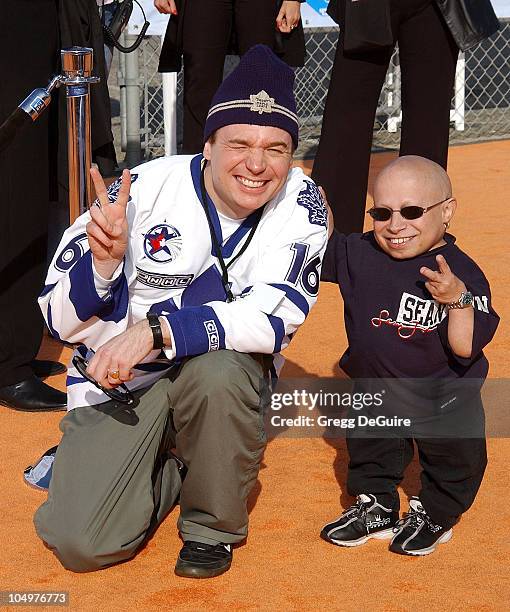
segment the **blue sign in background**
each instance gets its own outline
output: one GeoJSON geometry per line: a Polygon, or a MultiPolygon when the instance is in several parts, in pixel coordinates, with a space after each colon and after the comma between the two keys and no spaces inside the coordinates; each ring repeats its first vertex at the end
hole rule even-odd
{"type": "Polygon", "coordinates": [[[307,4],[308,4],[315,10],[320,13],[324,13],[328,5],[328,0],[307,0],[307,4]]]}

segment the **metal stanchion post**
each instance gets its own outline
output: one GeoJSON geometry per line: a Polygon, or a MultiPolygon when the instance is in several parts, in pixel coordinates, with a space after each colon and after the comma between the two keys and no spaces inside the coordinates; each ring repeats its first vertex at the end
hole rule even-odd
{"type": "Polygon", "coordinates": [[[51,92],[62,84],[66,85],[68,132],[69,211],[71,225],[80,214],[87,210],[90,203],[91,181],[90,175],[91,157],[90,96],[90,84],[99,82],[99,77],[91,76],[93,64],[93,49],[84,47],[73,47],[61,50],[61,56],[63,73],[53,77],[47,87],[35,89],[13,112],[0,127],[0,150],[8,147],[18,132],[28,122],[37,120],[51,102],[51,92]]]}
{"type": "MultiPolygon", "coordinates": [[[[139,80],[138,50],[126,55],[125,62],[126,118],[126,154],[125,161],[127,166],[131,167],[138,164],[142,159],[142,155],[140,137],[140,103],[139,80]]],[[[132,39],[137,37],[127,35],[126,38],[128,45],[133,43],[132,39]]]]}
{"type": "Polygon", "coordinates": [[[71,225],[80,214],[87,210],[90,203],[91,181],[90,177],[91,155],[90,108],[90,84],[99,82],[99,77],[91,76],[93,64],[93,49],[83,47],[72,47],[61,51],[62,67],[62,83],[66,85],[68,125],[68,156],[69,178],[69,208],[71,225]]]}
{"type": "MultiPolygon", "coordinates": [[[[126,68],[126,54],[119,52],[118,82],[120,91],[120,117],[121,139],[121,150],[126,153],[126,143],[127,139],[126,130],[126,86],[125,82],[126,68]]],[[[125,33],[122,32],[119,39],[120,44],[126,47],[125,33]]]]}

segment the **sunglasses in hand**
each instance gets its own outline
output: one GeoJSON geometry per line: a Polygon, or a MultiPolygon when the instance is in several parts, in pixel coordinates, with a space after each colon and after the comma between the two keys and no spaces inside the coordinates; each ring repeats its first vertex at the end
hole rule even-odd
{"type": "MultiPolygon", "coordinates": [[[[104,387],[86,371],[89,364],[89,361],[79,355],[75,355],[72,360],[73,365],[83,378],[90,382],[106,395],[116,402],[131,405],[134,401],[134,396],[124,383],[123,383],[112,389],[104,387]]],[[[93,351],[90,350],[86,356],[93,355],[93,351]]]]}
{"type": "Polygon", "coordinates": [[[380,222],[388,221],[394,213],[399,212],[404,219],[413,220],[421,218],[426,212],[452,198],[448,197],[439,202],[438,202],[427,207],[423,207],[414,205],[405,206],[400,209],[401,210],[375,206],[366,212],[376,221],[382,221],[380,222]]]}

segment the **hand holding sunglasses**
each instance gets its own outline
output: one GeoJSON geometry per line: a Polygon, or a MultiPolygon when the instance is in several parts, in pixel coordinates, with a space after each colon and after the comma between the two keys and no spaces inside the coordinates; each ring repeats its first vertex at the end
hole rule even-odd
{"type": "MultiPolygon", "coordinates": [[[[115,401],[125,404],[132,404],[134,401],[134,396],[124,383],[119,384],[116,388],[107,388],[103,386],[86,371],[89,364],[89,361],[79,355],[75,355],[72,360],[73,365],[83,378],[90,382],[106,395],[115,401]]],[[[89,350],[87,357],[92,356],[93,352],[89,350]]]]}
{"type": "Polygon", "coordinates": [[[423,207],[415,205],[404,206],[400,210],[396,209],[392,209],[385,207],[381,207],[375,206],[366,212],[371,216],[374,221],[384,222],[390,220],[393,214],[397,212],[400,213],[403,218],[409,220],[415,220],[423,216],[427,212],[437,206],[451,199],[451,196],[427,207],[423,207]]]}

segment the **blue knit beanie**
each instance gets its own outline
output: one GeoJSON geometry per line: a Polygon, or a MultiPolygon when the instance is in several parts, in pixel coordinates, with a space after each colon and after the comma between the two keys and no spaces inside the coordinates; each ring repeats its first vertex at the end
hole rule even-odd
{"type": "Polygon", "coordinates": [[[204,128],[204,142],[219,128],[234,124],[249,124],[281,128],[291,135],[295,149],[298,144],[298,121],[296,113],[296,104],[293,92],[294,71],[275,55],[268,46],[259,44],[247,51],[238,65],[219,87],[211,103],[204,128]]]}

